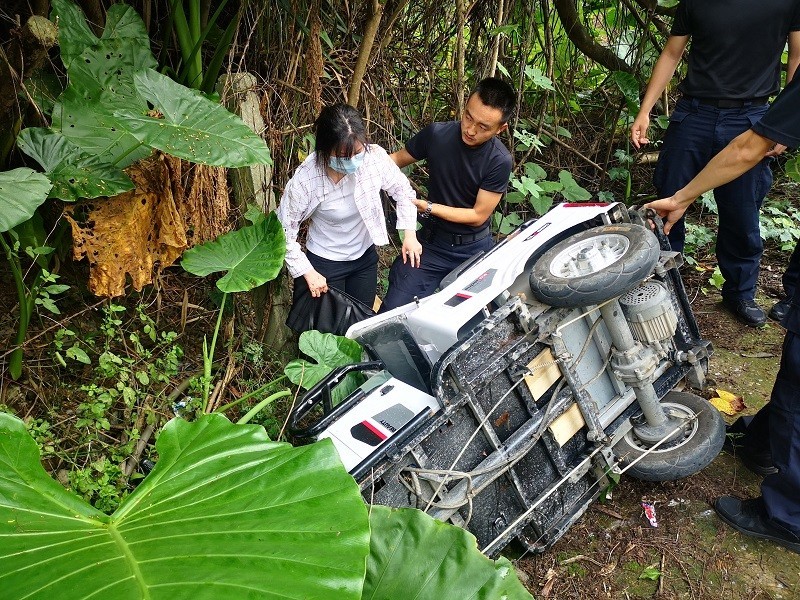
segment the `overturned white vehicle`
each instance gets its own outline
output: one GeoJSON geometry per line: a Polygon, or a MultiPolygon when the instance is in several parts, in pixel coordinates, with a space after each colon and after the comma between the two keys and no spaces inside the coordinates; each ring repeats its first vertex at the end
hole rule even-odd
{"type": "Polygon", "coordinates": [[[682,478],[703,469],[720,452],[724,439],[724,421],[704,398],[675,388],[702,388],[711,347],[700,335],[678,272],[680,255],[670,251],[666,237],[651,230],[643,215],[620,204],[560,204],[543,217],[526,224],[486,254],[480,255],[449,277],[437,294],[354,325],[347,334],[361,343],[370,361],[339,369],[308,392],[291,416],[292,431],[302,437],[331,438],[369,503],[416,507],[473,532],[483,552],[492,557],[516,536],[530,551],[543,551],[553,544],[606,488],[611,473],[625,472],[641,479],[660,481],[682,478]],[[364,373],[367,382],[335,406],[330,391],[353,371],[364,373]]]}

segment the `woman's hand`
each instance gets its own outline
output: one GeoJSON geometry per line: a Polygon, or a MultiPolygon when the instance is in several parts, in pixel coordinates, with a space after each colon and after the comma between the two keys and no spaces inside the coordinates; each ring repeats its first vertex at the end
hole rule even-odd
{"type": "Polygon", "coordinates": [[[411,261],[411,267],[419,267],[422,253],[422,245],[417,239],[415,230],[404,230],[404,238],[402,248],[402,257],[404,264],[409,260],[411,261]]]}
{"type": "Polygon", "coordinates": [[[303,275],[309,288],[312,297],[319,297],[324,293],[328,291],[327,279],[315,270],[313,269],[303,275]]]}

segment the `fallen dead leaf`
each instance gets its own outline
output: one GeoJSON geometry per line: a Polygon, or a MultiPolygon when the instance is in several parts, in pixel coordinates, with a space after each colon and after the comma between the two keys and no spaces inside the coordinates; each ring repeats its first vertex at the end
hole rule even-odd
{"type": "Polygon", "coordinates": [[[720,411],[728,415],[735,415],[742,411],[746,407],[741,396],[738,396],[730,392],[718,388],[716,391],[717,396],[710,399],[711,404],[720,411]]]}

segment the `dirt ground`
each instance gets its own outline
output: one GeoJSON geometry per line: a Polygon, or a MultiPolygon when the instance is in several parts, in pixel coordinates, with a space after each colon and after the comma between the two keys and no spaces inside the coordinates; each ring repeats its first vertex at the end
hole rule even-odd
{"type": "MultiPolygon", "coordinates": [[[[729,493],[743,498],[758,496],[760,479],[733,457],[723,452],[708,468],[694,476],[676,482],[660,483],[642,482],[624,475],[607,502],[598,502],[547,552],[540,555],[525,555],[520,548],[508,548],[509,558],[514,558],[521,577],[535,598],[631,599],[635,598],[757,600],[800,598],[800,556],[771,543],[743,536],[720,521],[711,507],[715,498],[729,493]],[[658,527],[652,527],[643,513],[642,500],[655,505],[658,527]]],[[[774,322],[759,331],[739,325],[720,305],[719,292],[707,283],[711,272],[685,267],[684,280],[703,336],[713,343],[714,351],[709,370],[709,394],[717,387],[743,397],[746,407],[741,414],[754,413],[768,397],[779,365],[783,329],[774,322]]],[[[766,257],[761,274],[759,302],[768,309],[781,292],[782,257],[766,257]]]]}

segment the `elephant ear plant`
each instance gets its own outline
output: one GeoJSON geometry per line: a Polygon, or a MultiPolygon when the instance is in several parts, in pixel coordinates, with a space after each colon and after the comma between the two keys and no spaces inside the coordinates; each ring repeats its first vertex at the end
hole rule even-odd
{"type": "Polygon", "coordinates": [[[20,419],[0,412],[0,583],[3,600],[87,600],[94,597],[118,600],[192,600],[317,598],[326,600],[475,598],[489,600],[530,598],[507,560],[492,561],[480,554],[471,535],[412,509],[398,510],[364,506],[356,483],[345,471],[328,440],[299,448],[269,440],[260,425],[233,425],[220,414],[205,415],[193,423],[175,418],[164,427],[155,445],[160,457],[154,469],[111,516],[100,512],[50,478],[39,461],[39,450],[20,419]]]}
{"type": "MultiPolygon", "coordinates": [[[[283,229],[274,212],[266,216],[259,212],[248,211],[247,215],[254,219],[253,223],[238,230],[223,235],[212,241],[185,251],[181,264],[185,270],[195,275],[204,276],[220,272],[227,272],[215,284],[223,293],[221,304],[210,347],[204,338],[203,351],[204,372],[203,377],[203,412],[211,412],[210,399],[210,388],[213,357],[228,293],[249,291],[277,277],[284,261],[286,247],[283,229]]],[[[288,390],[269,397],[264,402],[271,401],[288,394],[288,390]]]]}
{"type": "Polygon", "coordinates": [[[67,288],[53,283],[54,276],[47,271],[47,255],[44,244],[24,247],[12,230],[33,217],[35,210],[49,198],[72,201],[117,195],[133,189],[133,183],[123,169],[156,150],[196,163],[228,167],[240,167],[272,161],[266,143],[237,117],[201,93],[177,83],[153,69],[157,66],[143,21],[132,7],[114,3],[107,12],[105,29],[99,38],[92,33],[81,10],[71,0],[52,0],[52,19],[58,23],[60,52],[69,82],[52,107],[50,127],[24,128],[17,139],[18,148],[41,165],[44,174],[24,168],[0,174],[0,243],[11,266],[20,301],[20,316],[16,345],[9,362],[9,371],[15,380],[22,374],[22,344],[37,303],[55,307],[42,293],[55,294],[67,288]],[[33,254],[39,269],[31,283],[26,283],[19,252],[33,254]]]}

